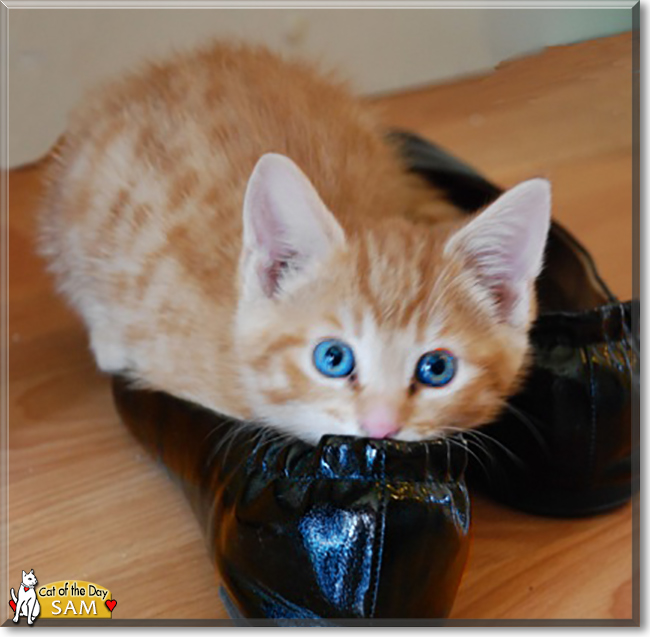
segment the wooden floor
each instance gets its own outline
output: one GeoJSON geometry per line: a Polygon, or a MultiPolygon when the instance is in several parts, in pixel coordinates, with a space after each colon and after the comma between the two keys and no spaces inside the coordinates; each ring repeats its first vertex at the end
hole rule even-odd
{"type": "MultiPolygon", "coordinates": [[[[73,577],[108,587],[117,601],[114,618],[225,618],[217,593],[217,582],[198,527],[185,500],[166,474],[145,456],[118,421],[110,400],[108,379],[96,372],[81,325],[54,294],[40,262],[33,254],[33,224],[41,172],[37,166],[10,172],[10,338],[8,586],[18,586],[21,570],[34,568],[41,584],[73,577]]],[[[546,176],[554,183],[555,215],[590,249],[604,277],[615,293],[626,300],[632,293],[632,99],[631,36],[625,35],[549,50],[537,56],[510,62],[488,76],[381,99],[389,122],[413,130],[442,144],[506,187],[531,176],[546,176]]],[[[630,618],[632,590],[631,506],[591,519],[560,521],[528,516],[475,497],[473,515],[473,542],[468,566],[453,611],[453,618],[541,619],[630,618]]]]}

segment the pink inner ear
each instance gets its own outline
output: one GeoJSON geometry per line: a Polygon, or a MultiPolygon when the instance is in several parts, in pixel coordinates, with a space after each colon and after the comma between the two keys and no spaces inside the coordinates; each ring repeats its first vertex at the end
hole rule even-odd
{"type": "Polygon", "coordinates": [[[255,293],[255,283],[268,298],[277,293],[284,278],[291,272],[301,271],[310,263],[324,258],[334,246],[343,242],[343,232],[333,215],[329,212],[308,179],[292,161],[283,156],[270,153],[260,158],[249,181],[244,202],[244,227],[245,251],[254,267],[255,280],[250,279],[250,292],[255,293]]]}
{"type": "Polygon", "coordinates": [[[257,266],[257,274],[262,286],[264,292],[266,296],[271,297],[275,295],[278,291],[280,286],[280,282],[285,272],[289,269],[292,258],[295,258],[295,253],[289,253],[285,255],[279,253],[275,258],[271,258],[266,262],[260,262],[257,266]]]}
{"type": "Polygon", "coordinates": [[[282,236],[285,230],[270,208],[271,203],[268,200],[268,196],[264,196],[263,193],[257,193],[252,205],[255,207],[256,213],[252,218],[253,228],[256,244],[260,250],[267,255],[270,260],[277,258],[279,252],[278,245],[278,238],[282,236]]]}
{"type": "Polygon", "coordinates": [[[474,271],[482,288],[488,291],[493,301],[497,316],[500,321],[510,322],[519,304],[527,297],[527,289],[531,279],[524,274],[518,260],[518,251],[511,246],[504,246],[495,241],[490,245],[483,246],[478,252],[466,254],[466,261],[467,267],[474,271]]]}
{"type": "Polygon", "coordinates": [[[257,264],[256,271],[265,294],[271,298],[278,290],[280,281],[283,274],[287,269],[292,258],[296,257],[296,252],[287,247],[283,240],[286,230],[270,208],[270,203],[266,197],[258,195],[256,203],[257,213],[253,219],[253,229],[257,247],[262,257],[257,264]]]}
{"type": "Polygon", "coordinates": [[[500,320],[507,321],[521,297],[519,291],[512,283],[500,281],[488,282],[487,288],[489,288],[496,305],[498,315],[500,320]]]}
{"type": "Polygon", "coordinates": [[[517,325],[525,325],[528,315],[530,288],[541,268],[546,240],[550,223],[550,185],[545,180],[535,179],[520,184],[504,194],[450,239],[447,247],[464,255],[468,267],[476,273],[482,287],[490,292],[500,318],[517,325]]]}

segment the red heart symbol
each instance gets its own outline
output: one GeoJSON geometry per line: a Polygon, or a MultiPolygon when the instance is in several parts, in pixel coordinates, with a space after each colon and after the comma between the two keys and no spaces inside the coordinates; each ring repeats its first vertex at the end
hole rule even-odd
{"type": "Polygon", "coordinates": [[[28,591],[30,589],[28,587],[24,587],[24,591],[28,591]]]}
{"type": "Polygon", "coordinates": [[[117,601],[113,599],[114,600],[106,600],[105,603],[106,605],[109,609],[112,612],[115,607],[117,603],[117,601]]]}
{"type": "Polygon", "coordinates": [[[16,605],[14,601],[12,600],[10,600],[9,603],[10,606],[15,613],[16,607],[16,605]]]}

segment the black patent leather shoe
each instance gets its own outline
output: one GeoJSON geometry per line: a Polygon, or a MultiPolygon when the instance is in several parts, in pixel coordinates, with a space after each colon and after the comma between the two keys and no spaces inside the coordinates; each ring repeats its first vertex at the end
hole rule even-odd
{"type": "Polygon", "coordinates": [[[454,600],[468,554],[469,500],[463,480],[467,449],[451,442],[410,443],[327,436],[315,448],[297,440],[290,443],[263,439],[249,430],[206,410],[166,394],[129,389],[126,382],[116,377],[112,386],[119,415],[138,440],[177,477],[201,521],[225,590],[221,593],[230,614],[242,624],[254,625],[256,619],[277,625],[331,626],[349,620],[416,619],[447,618],[454,600]]]}
{"type": "MultiPolygon", "coordinates": [[[[501,418],[468,437],[471,453],[467,482],[498,500],[525,511],[552,516],[583,516],[607,510],[627,502],[638,487],[638,444],[633,444],[633,411],[639,412],[639,373],[638,301],[619,302],[602,280],[590,255],[566,229],[553,221],[546,250],[544,271],[537,281],[540,316],[532,330],[533,366],[522,390],[511,398],[501,418]]],[[[397,132],[391,135],[412,169],[444,193],[458,208],[472,213],[493,201],[503,192],[470,167],[442,149],[411,133],[397,132]]]]}

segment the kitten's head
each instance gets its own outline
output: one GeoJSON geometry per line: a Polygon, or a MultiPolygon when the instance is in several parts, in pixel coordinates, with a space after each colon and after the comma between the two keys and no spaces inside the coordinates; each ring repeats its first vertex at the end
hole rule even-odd
{"type": "Polygon", "coordinates": [[[286,157],[270,154],[262,157],[252,174],[245,197],[243,247],[240,269],[240,298],[236,334],[242,380],[256,420],[315,444],[323,434],[341,434],[418,441],[489,422],[501,409],[505,398],[514,388],[525,366],[528,348],[528,330],[535,313],[534,280],[539,273],[550,222],[550,185],[540,178],[519,184],[470,221],[433,227],[397,218],[346,234],[303,173],[286,157]]]}

